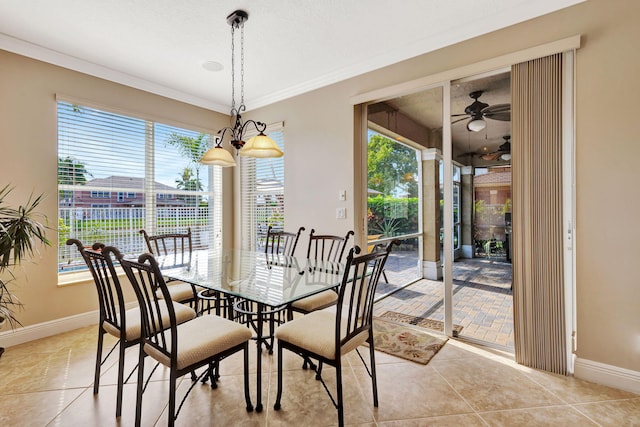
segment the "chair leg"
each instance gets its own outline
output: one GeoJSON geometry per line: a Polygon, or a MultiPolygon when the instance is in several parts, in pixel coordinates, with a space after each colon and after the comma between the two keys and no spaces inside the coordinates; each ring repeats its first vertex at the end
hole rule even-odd
{"type": "MultiPolygon", "coordinates": [[[[321,380],[321,374],[323,366],[323,361],[321,360],[319,360],[316,372],[316,380],[321,380]]],[[[313,362],[309,361],[310,364],[313,364],[311,363],[313,362]]],[[[315,367],[314,368],[315,370],[315,367]]]]}
{"type": "Polygon", "coordinates": [[[373,397],[374,403],[374,407],[378,407],[377,379],[376,374],[375,354],[373,334],[371,330],[369,341],[368,339],[369,344],[370,356],[370,366],[372,381],[373,397]]]}
{"type": "Polygon", "coordinates": [[[98,340],[96,357],[96,361],[94,381],[94,386],[93,393],[98,395],[99,389],[99,384],[101,368],[102,361],[103,341],[104,333],[101,325],[98,328],[98,340]]]}
{"type": "Polygon", "coordinates": [[[275,323],[275,319],[276,313],[272,313],[268,316],[270,317],[269,322],[269,345],[268,343],[267,345],[265,340],[265,344],[268,350],[268,354],[273,354],[274,335],[275,323]]]}
{"type": "Polygon", "coordinates": [[[136,401],[136,405],[135,426],[138,427],[141,425],[142,398],[144,383],[144,358],[143,343],[140,343],[139,348],[138,374],[137,384],[136,401]]]}
{"type": "Polygon", "coordinates": [[[283,363],[282,358],[283,354],[282,347],[281,343],[279,341],[278,346],[277,379],[277,392],[276,401],[274,405],[274,410],[278,410],[281,409],[282,384],[283,383],[282,378],[282,373],[283,363]]]}
{"type": "Polygon", "coordinates": [[[124,338],[120,336],[119,341],[119,349],[118,356],[119,358],[118,363],[117,396],[116,413],[116,417],[120,417],[122,410],[122,399],[123,391],[124,373],[125,351],[125,345],[124,338]]]}
{"type": "Polygon", "coordinates": [[[245,395],[246,407],[247,412],[253,411],[253,407],[250,396],[249,379],[249,347],[247,341],[244,346],[243,352],[244,358],[244,391],[245,395]]]}
{"type": "Polygon", "coordinates": [[[343,398],[342,381],[342,377],[341,360],[339,359],[336,366],[336,379],[337,399],[338,423],[339,427],[344,427],[344,411],[343,398]]]}
{"type": "Polygon", "coordinates": [[[175,423],[176,413],[176,389],[177,379],[175,369],[172,368],[170,373],[169,392],[169,396],[168,417],[169,415],[168,424],[169,427],[173,427],[175,423]]]}

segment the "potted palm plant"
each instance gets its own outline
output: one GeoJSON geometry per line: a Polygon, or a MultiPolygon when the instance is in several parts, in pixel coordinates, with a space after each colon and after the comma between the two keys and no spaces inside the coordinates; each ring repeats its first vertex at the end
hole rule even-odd
{"type": "MultiPolygon", "coordinates": [[[[37,213],[36,209],[43,199],[43,195],[36,197],[30,197],[25,205],[21,205],[15,208],[6,205],[5,199],[13,188],[8,185],[0,190],[0,328],[10,324],[12,329],[21,324],[15,316],[16,310],[20,308],[23,304],[10,292],[9,285],[15,278],[12,268],[20,264],[22,260],[33,255],[37,248],[38,243],[49,245],[50,243],[45,234],[46,226],[38,220],[47,218],[37,213]]],[[[0,357],[5,350],[0,347],[0,357]]]]}

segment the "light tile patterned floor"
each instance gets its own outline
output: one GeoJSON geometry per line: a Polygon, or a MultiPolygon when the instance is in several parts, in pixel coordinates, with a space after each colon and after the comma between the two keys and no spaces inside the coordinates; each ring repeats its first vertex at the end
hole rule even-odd
{"type": "MultiPolygon", "coordinates": [[[[346,359],[344,372],[346,425],[366,426],[640,426],[640,395],[530,369],[515,364],[509,356],[450,339],[428,365],[418,364],[377,352],[379,407],[373,408],[370,381],[359,359],[352,353],[346,359]]],[[[119,421],[115,417],[115,358],[111,358],[103,370],[99,394],[93,395],[92,386],[96,333],[94,326],[8,348],[0,360],[0,426],[133,426],[135,408],[135,384],[125,384],[123,413],[119,421]]],[[[281,411],[273,411],[276,387],[276,356],[264,353],[264,411],[247,413],[244,408],[240,356],[233,356],[221,364],[222,377],[215,391],[207,385],[196,385],[177,421],[177,426],[336,426],[336,413],[322,387],[311,371],[302,371],[299,357],[285,352],[284,390],[281,411]]],[[[165,369],[161,368],[154,374],[143,400],[143,426],[162,426],[167,424],[166,416],[168,375],[165,369]]],[[[324,371],[329,387],[335,387],[335,372],[327,366],[324,371]]],[[[127,368],[135,364],[137,347],[127,350],[127,368]]],[[[191,382],[186,376],[180,384],[178,394],[183,393],[191,382]]],[[[252,376],[252,394],[255,395],[254,380],[252,376]]],[[[255,349],[250,357],[255,361],[255,349]]]]}

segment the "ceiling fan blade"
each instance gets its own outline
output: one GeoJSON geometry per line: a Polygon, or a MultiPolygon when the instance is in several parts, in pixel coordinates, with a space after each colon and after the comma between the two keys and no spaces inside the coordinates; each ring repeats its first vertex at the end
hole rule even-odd
{"type": "Polygon", "coordinates": [[[489,119],[501,121],[509,121],[511,120],[511,116],[510,112],[502,112],[500,113],[483,113],[484,117],[489,119]]]}
{"type": "Polygon", "coordinates": [[[481,156],[482,159],[485,160],[490,161],[495,160],[503,153],[497,152],[491,152],[493,153],[488,153],[481,156]]]}
{"type": "Polygon", "coordinates": [[[460,114],[452,114],[451,117],[456,117],[467,116],[468,118],[469,114],[465,113],[462,113],[460,114]]]}
{"type": "Polygon", "coordinates": [[[455,157],[460,157],[473,156],[478,155],[481,153],[473,152],[466,152],[458,155],[455,157]]]}
{"type": "Polygon", "coordinates": [[[496,104],[485,108],[482,112],[483,116],[490,119],[502,121],[511,121],[511,108],[510,104],[496,104]]]}
{"type": "Polygon", "coordinates": [[[511,104],[494,104],[482,110],[483,113],[495,113],[510,112],[511,108],[511,104]]]}
{"type": "Polygon", "coordinates": [[[468,117],[465,117],[452,121],[452,125],[453,124],[460,122],[465,121],[469,119],[468,117]]]}

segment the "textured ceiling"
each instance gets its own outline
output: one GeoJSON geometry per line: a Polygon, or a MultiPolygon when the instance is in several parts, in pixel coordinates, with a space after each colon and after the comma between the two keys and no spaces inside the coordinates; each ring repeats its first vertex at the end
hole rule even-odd
{"type": "MultiPolygon", "coordinates": [[[[478,132],[471,132],[467,130],[466,125],[469,120],[468,116],[456,116],[451,118],[452,123],[451,132],[454,159],[463,164],[479,166],[491,164],[505,164],[505,161],[495,160],[483,160],[480,155],[468,154],[473,153],[484,154],[494,152],[505,142],[504,137],[511,135],[511,121],[502,121],[485,118],[486,128],[478,132]]],[[[387,111],[395,114],[399,113],[429,132],[433,131],[440,132],[443,125],[443,102],[442,89],[438,88],[431,89],[387,100],[370,107],[370,112],[387,111]]],[[[477,99],[492,106],[498,104],[511,104],[510,73],[508,69],[488,75],[474,76],[452,82],[451,87],[451,115],[464,114],[465,108],[475,101],[468,95],[475,91],[482,91],[482,95],[477,99]]]]}
{"type": "Polygon", "coordinates": [[[248,11],[249,19],[245,27],[245,99],[248,109],[259,107],[464,40],[578,3],[583,0],[459,0],[452,2],[437,0],[263,0],[259,1],[169,0],[1,0],[0,5],[0,48],[221,112],[228,112],[231,98],[231,34],[225,17],[238,8],[248,11]],[[219,72],[207,71],[201,66],[207,61],[218,61],[225,68],[219,72]]]}

